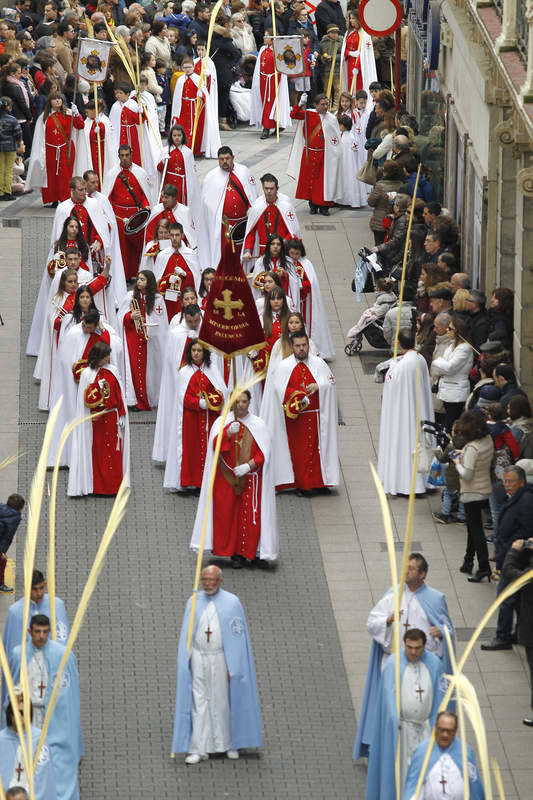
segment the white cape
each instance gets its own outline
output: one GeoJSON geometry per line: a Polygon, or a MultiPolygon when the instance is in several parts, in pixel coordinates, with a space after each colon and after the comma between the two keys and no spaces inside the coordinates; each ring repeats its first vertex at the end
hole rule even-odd
{"type": "MultiPolygon", "coordinates": [[[[394,495],[399,493],[408,495],[410,491],[414,450],[416,441],[417,375],[420,371],[420,420],[434,420],[434,413],[430,379],[426,362],[422,355],[410,350],[396,362],[392,361],[384,382],[381,413],[377,471],[385,492],[394,495]]],[[[415,492],[423,494],[426,490],[426,480],[422,474],[417,473],[415,492]]]]}
{"type": "MultiPolygon", "coordinates": [[[[163,484],[164,488],[178,491],[182,489],[180,482],[182,456],[183,410],[184,399],[188,385],[192,377],[199,368],[186,364],[179,370],[176,387],[177,393],[173,404],[166,459],[166,465],[163,484]]],[[[227,395],[227,389],[222,376],[215,364],[211,363],[209,367],[201,366],[202,370],[215,389],[223,394],[225,403],[227,395]]],[[[207,421],[207,411],[203,411],[204,417],[207,421]]]]}
{"type": "MultiPolygon", "coordinates": [[[[218,125],[218,116],[214,116],[214,108],[205,80],[202,87],[202,96],[205,107],[204,125],[201,149],[206,158],[216,158],[218,149],[221,147],[221,143],[218,125]]],[[[181,113],[183,87],[186,77],[191,77],[196,86],[199,87],[200,77],[198,74],[194,73],[189,76],[182,75],[176,82],[172,100],[171,117],[172,125],[181,113]]]]}
{"type": "Polygon", "coordinates": [[[335,352],[326,312],[317,275],[314,267],[309,259],[302,257],[299,261],[305,271],[311,286],[311,291],[303,301],[301,299],[299,310],[307,321],[306,324],[308,336],[313,340],[319,355],[326,360],[334,358],[335,352]]]}
{"type": "MultiPolygon", "coordinates": [[[[261,418],[249,412],[246,417],[240,420],[250,431],[265,458],[262,473],[261,512],[261,533],[258,545],[258,556],[262,559],[270,561],[277,560],[279,553],[279,540],[277,520],[272,449],[272,436],[270,430],[261,418]]],[[[202,528],[212,467],[215,444],[215,440],[221,426],[220,416],[214,423],[211,430],[208,444],[206,461],[201,490],[190,546],[194,551],[199,549],[202,528]]],[[[211,551],[213,543],[213,503],[211,502],[208,518],[204,546],[206,551],[211,551]]],[[[233,412],[230,412],[226,420],[226,428],[235,418],[233,412]]]]}
{"type": "MultiPolygon", "coordinates": [[[[209,264],[212,268],[217,269],[221,256],[221,228],[225,194],[229,179],[230,173],[217,166],[205,176],[202,189],[202,200],[205,210],[206,224],[206,230],[209,246],[209,264]]],[[[257,185],[254,177],[246,165],[235,162],[233,170],[242,185],[247,198],[252,205],[257,198],[257,185]]]]}
{"type": "MultiPolygon", "coordinates": [[[[252,81],[250,111],[250,125],[254,125],[258,128],[262,127],[261,123],[264,103],[261,98],[260,87],[260,69],[261,55],[266,46],[263,46],[259,51],[256,61],[252,81]]],[[[280,128],[287,128],[292,126],[292,121],[290,115],[290,108],[287,76],[281,73],[281,78],[279,82],[278,89],[279,124],[280,128]]],[[[276,120],[276,103],[274,99],[270,116],[272,120],[276,120]]],[[[271,91],[275,92],[274,80],[270,79],[271,91]]]]}
{"type": "MultiPolygon", "coordinates": [[[[133,162],[130,169],[138,181],[151,207],[155,201],[155,188],[146,171],[141,167],[133,162]]],[[[101,192],[108,197],[112,191],[121,169],[120,164],[112,168],[104,177],[104,184],[101,192]]],[[[141,197],[137,199],[141,202],[141,197]]],[[[133,206],[133,198],[132,203],[133,206]]]]}
{"type": "Polygon", "coordinates": [[[341,135],[341,144],[343,163],[343,175],[342,192],[339,201],[342,205],[358,208],[366,206],[370,187],[358,180],[357,175],[361,167],[359,155],[359,145],[352,133],[345,130],[341,135]]]}
{"type": "MultiPolygon", "coordinates": [[[[72,442],[70,467],[67,492],[69,496],[90,495],[93,491],[92,450],[92,423],[90,419],[90,410],[85,406],[84,399],[85,390],[95,379],[99,371],[88,367],[82,372],[78,389],[76,408],[76,419],[89,417],[88,421],[77,426],[72,434],[72,442]]],[[[130,484],[129,466],[130,460],[130,445],[128,412],[123,385],[117,369],[109,363],[105,368],[114,374],[119,384],[126,412],[123,431],[122,452],[123,473],[126,477],[128,487],[130,484]]],[[[116,412],[111,410],[110,414],[117,417],[116,412]]]]}
{"type": "MultiPolygon", "coordinates": [[[[187,240],[188,246],[193,249],[197,248],[198,244],[198,233],[202,234],[202,231],[199,231],[193,218],[190,209],[186,206],[180,203],[176,203],[172,210],[175,221],[180,223],[183,227],[184,236],[187,240]]],[[[163,203],[159,203],[153,207],[145,229],[145,239],[143,247],[146,248],[146,232],[149,224],[154,218],[163,212],[164,208],[163,203]]]]}
{"type": "MultiPolygon", "coordinates": [[[[362,71],[363,88],[367,93],[370,99],[370,93],[369,89],[370,83],[377,81],[377,73],[373,45],[371,36],[361,28],[360,31],[360,63],[362,71]]],[[[350,92],[353,75],[347,76],[347,61],[344,60],[344,55],[347,37],[346,33],[342,41],[341,53],[341,62],[340,91],[345,91],[350,92]]]]}
{"type": "MultiPolygon", "coordinates": [[[[92,120],[86,117],[83,133],[85,140],[85,145],[88,151],[91,155],[90,140],[90,133],[93,121],[98,121],[103,124],[105,129],[104,142],[104,150],[102,168],[102,179],[106,172],[110,169],[118,164],[118,149],[115,145],[113,135],[109,118],[103,114],[99,114],[96,120],[92,120]]],[[[99,163],[93,165],[91,159],[91,169],[94,169],[99,175],[99,163]]],[[[77,175],[81,173],[73,173],[77,175]]]]}
{"type": "MultiPolygon", "coordinates": [[[[65,425],[73,421],[76,415],[76,408],[78,384],[75,383],[72,372],[72,367],[82,356],[90,336],[83,332],[81,322],[68,328],[64,336],[62,324],[56,359],[55,379],[52,388],[50,403],[52,409],[62,395],[63,399],[52,435],[48,457],[47,466],[52,468],[55,464],[60,440],[65,425]]],[[[120,374],[120,366],[122,362],[122,347],[120,339],[114,329],[101,319],[98,327],[110,332],[111,362],[120,374]]],[[[68,466],[70,459],[71,446],[73,438],[72,434],[67,440],[61,456],[60,466],[68,466]]],[[[120,375],[122,382],[124,376],[120,375]]]]}
{"type": "MultiPolygon", "coordinates": [[[[324,199],[329,202],[338,202],[342,194],[343,181],[342,172],[343,168],[340,130],[337,119],[333,114],[328,111],[323,115],[316,115],[321,117],[325,148],[324,159],[324,199]]],[[[298,180],[305,146],[304,131],[304,120],[299,120],[289,158],[287,174],[294,179],[298,180]]]]}
{"type": "MultiPolygon", "coordinates": [[[[339,466],[337,436],[338,412],[335,378],[325,361],[320,357],[309,355],[305,362],[319,387],[320,422],[319,427],[319,451],[322,477],[325,486],[335,486],[339,484],[339,466]]],[[[293,370],[298,362],[293,354],[280,363],[275,372],[272,392],[264,396],[260,414],[271,432],[276,443],[274,450],[274,478],[276,486],[294,483],[294,475],[287,435],[283,405],[286,388],[293,370]]]]}
{"type": "MultiPolygon", "coordinates": [[[[292,237],[301,238],[300,228],[294,207],[288,196],[278,191],[277,199],[275,204],[279,210],[282,217],[292,237]]],[[[245,237],[255,228],[260,217],[266,209],[267,202],[263,193],[254,201],[249,209],[245,237]]],[[[259,256],[259,239],[256,231],[254,245],[252,252],[252,256],[259,256]]]]}
{"type": "MultiPolygon", "coordinates": [[[[148,402],[151,407],[156,406],[158,401],[161,377],[163,354],[166,343],[168,327],[168,319],[164,301],[160,294],[156,294],[152,313],[146,315],[148,340],[147,349],[146,383],[148,402]],[[161,312],[157,312],[156,308],[162,308],[161,312]]],[[[119,333],[122,341],[123,357],[122,373],[125,377],[126,398],[128,407],[137,405],[137,400],[132,379],[130,360],[124,328],[124,315],[131,310],[131,301],[133,297],[133,291],[129,291],[121,305],[118,312],[119,333]]]]}
{"type": "MultiPolygon", "coordinates": [[[[194,287],[198,293],[200,287],[201,277],[201,270],[198,259],[197,251],[187,247],[182,242],[179,253],[183,258],[191,271],[194,278],[194,287]]],[[[168,262],[171,256],[175,253],[174,248],[171,246],[160,251],[156,258],[153,271],[158,284],[163,275],[168,262]]]]}
{"type": "MultiPolygon", "coordinates": [[[[185,145],[181,145],[179,149],[183,157],[185,172],[185,179],[187,198],[187,205],[191,212],[197,230],[203,232],[205,228],[204,211],[201,196],[201,188],[192,151],[185,145]]],[[[163,149],[160,161],[167,158],[169,151],[168,145],[163,149]]],[[[158,202],[160,201],[163,185],[163,173],[161,173],[161,180],[159,189],[158,202]]],[[[171,151],[176,148],[172,146],[171,151]]]]}

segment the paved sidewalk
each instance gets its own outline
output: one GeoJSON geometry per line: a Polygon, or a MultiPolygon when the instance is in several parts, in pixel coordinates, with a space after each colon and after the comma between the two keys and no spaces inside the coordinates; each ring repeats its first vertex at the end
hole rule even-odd
{"type": "MultiPolygon", "coordinates": [[[[236,763],[216,759],[194,770],[168,758],[174,698],[176,641],[184,605],[192,584],[193,560],[186,548],[197,502],[162,493],[162,473],[150,464],[154,414],[137,415],[132,426],[133,492],[127,517],[111,549],[76,649],[80,661],[86,753],[81,772],[82,798],[111,794],[134,799],[178,793],[188,798],[203,790],[217,797],[351,798],[363,796],[365,768],[350,761],[368,656],[367,612],[391,583],[382,523],[368,464],[376,459],[381,391],[371,375],[380,354],[368,350],[350,359],[343,354],[344,334],[367,304],[357,305],[350,287],[358,247],[371,241],[367,211],[333,210],[330,218],[310,217],[306,203],[296,203],[307,253],[318,272],[337,352],[335,364],[341,415],[339,438],[343,482],[337,494],[307,501],[293,497],[279,498],[281,561],[275,573],[226,571],[226,587],[242,598],[251,629],[264,717],[265,748],[236,763]]],[[[482,653],[477,645],[466,667],[483,707],[491,751],[502,767],[507,800],[530,798],[533,772],[525,757],[531,746],[531,732],[520,724],[529,707],[529,690],[523,652],[482,653]]],[[[459,636],[459,651],[496,593],[494,586],[469,584],[457,569],[462,559],[466,531],[461,525],[435,526],[430,512],[439,508],[438,496],[416,501],[413,540],[430,562],[429,583],[445,592],[459,636]]],[[[111,504],[103,499],[65,500],[65,476],[61,476],[58,498],[58,592],[66,599],[71,618],[111,504]]],[[[37,198],[29,198],[12,209],[23,223],[23,345],[47,249],[51,213],[41,208],[37,198]]],[[[256,133],[241,129],[222,138],[258,177],[269,171],[279,176],[281,190],[293,196],[295,184],[285,174],[292,134],[284,132],[278,147],[272,140],[262,143],[256,133]]],[[[27,493],[45,418],[37,409],[37,390],[30,376],[35,360],[21,356],[20,439],[29,456],[19,461],[19,492],[27,493]]],[[[399,498],[390,503],[398,543],[404,538],[407,501],[399,498]]],[[[204,175],[215,162],[199,162],[199,173],[204,175]]],[[[39,542],[39,564],[43,563],[45,542],[39,542]]],[[[17,555],[20,562],[22,540],[19,536],[17,555]]]]}

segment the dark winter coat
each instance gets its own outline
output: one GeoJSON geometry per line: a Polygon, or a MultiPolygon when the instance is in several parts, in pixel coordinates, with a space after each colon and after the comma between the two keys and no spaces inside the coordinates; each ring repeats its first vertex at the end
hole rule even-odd
{"type": "Polygon", "coordinates": [[[401,260],[404,250],[408,224],[408,219],[407,214],[403,213],[397,217],[395,217],[389,230],[388,238],[386,242],[378,246],[377,250],[379,256],[390,269],[401,260]]]}
{"type": "Polygon", "coordinates": [[[502,507],[498,521],[498,534],[495,541],[496,557],[496,568],[501,570],[503,565],[506,554],[513,542],[518,539],[527,539],[533,536],[533,485],[526,484],[509,497],[502,507]]]}
{"type": "Polygon", "coordinates": [[[327,27],[330,23],[339,26],[339,38],[343,36],[346,31],[346,25],[344,13],[340,2],[329,2],[329,0],[322,0],[316,8],[315,15],[315,22],[317,29],[318,40],[327,34],[327,27]]]}
{"type": "Polygon", "coordinates": [[[233,43],[231,33],[224,26],[215,25],[211,45],[211,57],[216,67],[217,73],[217,78],[220,86],[230,86],[234,81],[234,76],[233,67],[237,65],[241,58],[241,52],[233,43]]]}
{"type": "Polygon", "coordinates": [[[22,131],[20,125],[13,115],[4,110],[0,110],[0,152],[16,152],[18,144],[22,138],[22,131]]]}
{"type": "Polygon", "coordinates": [[[0,503],[0,552],[5,554],[9,548],[13,539],[21,519],[21,515],[19,511],[5,504],[0,503]]]}
{"type": "MultiPolygon", "coordinates": [[[[529,582],[519,591],[519,604],[517,634],[518,643],[527,647],[533,647],[533,582],[529,582]]],[[[506,581],[510,583],[520,577],[533,566],[533,550],[528,549],[520,551],[510,548],[506,554],[503,566],[503,575],[506,581]]]]}

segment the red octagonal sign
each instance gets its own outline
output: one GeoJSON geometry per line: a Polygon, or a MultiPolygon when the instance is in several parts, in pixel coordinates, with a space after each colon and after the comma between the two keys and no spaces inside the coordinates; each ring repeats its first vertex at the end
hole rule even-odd
{"type": "Polygon", "coordinates": [[[402,19],[402,7],[399,0],[362,0],[359,9],[359,17],[362,26],[367,33],[372,36],[383,37],[391,34],[400,26],[402,19]]]}

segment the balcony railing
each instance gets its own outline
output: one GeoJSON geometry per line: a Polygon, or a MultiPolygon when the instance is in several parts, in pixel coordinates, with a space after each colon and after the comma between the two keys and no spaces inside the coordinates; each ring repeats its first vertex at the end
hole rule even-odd
{"type": "Polygon", "coordinates": [[[493,3],[497,14],[500,19],[501,21],[503,17],[503,10],[504,0],[493,0],[493,3]]]}
{"type": "Polygon", "coordinates": [[[526,14],[526,10],[527,4],[526,0],[515,0],[517,4],[516,11],[516,27],[517,47],[520,58],[527,68],[529,35],[529,23],[526,14]]]}

